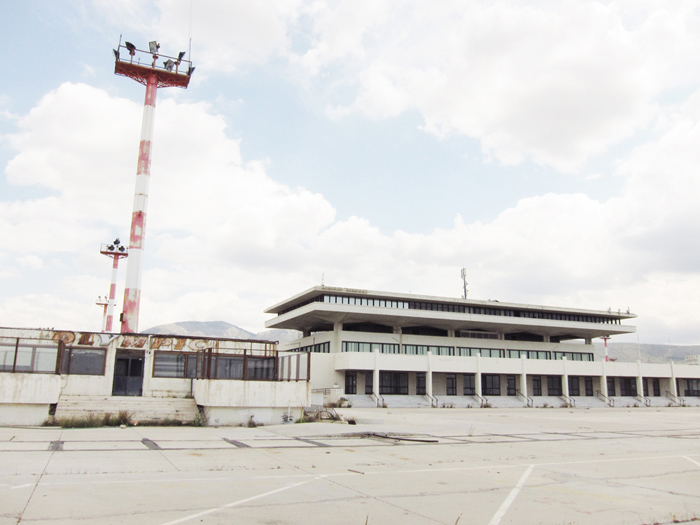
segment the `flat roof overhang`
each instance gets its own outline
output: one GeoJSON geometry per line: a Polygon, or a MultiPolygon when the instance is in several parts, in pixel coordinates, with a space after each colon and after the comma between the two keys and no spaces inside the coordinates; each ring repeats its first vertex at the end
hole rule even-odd
{"type": "Polygon", "coordinates": [[[266,328],[287,329],[302,331],[322,331],[336,323],[374,323],[394,327],[404,327],[429,326],[447,330],[482,330],[506,333],[528,332],[551,336],[573,336],[579,338],[594,338],[610,335],[617,335],[635,333],[635,327],[618,324],[595,323],[472,314],[435,311],[349,305],[316,302],[312,302],[269,320],[265,324],[266,328]]]}
{"type": "MultiPolygon", "coordinates": [[[[450,304],[487,308],[520,310],[521,311],[556,313],[575,315],[590,315],[620,320],[637,318],[636,314],[626,312],[562,307],[503,302],[495,300],[480,300],[449,297],[430,296],[400,293],[375,291],[359,289],[324,286],[317,286],[300,293],[266,309],[263,313],[276,314],[296,308],[300,305],[313,301],[318,297],[325,295],[331,295],[353,297],[365,297],[375,299],[382,299],[394,301],[409,301],[450,304]]],[[[424,312],[431,312],[428,310],[417,310],[424,312]]],[[[407,310],[401,309],[402,313],[407,310]]],[[[347,307],[352,305],[341,305],[347,307]]]]}

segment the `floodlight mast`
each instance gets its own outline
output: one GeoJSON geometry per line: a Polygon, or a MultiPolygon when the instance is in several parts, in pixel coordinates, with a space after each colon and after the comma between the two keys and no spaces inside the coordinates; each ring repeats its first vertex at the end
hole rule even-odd
{"type": "Polygon", "coordinates": [[[128,257],[129,253],[127,249],[123,246],[118,238],[111,244],[101,244],[100,253],[112,258],[113,262],[110,285],[109,299],[106,300],[102,332],[111,332],[112,330],[116,297],[117,278],[119,259],[128,257]]]}
{"type": "Polygon", "coordinates": [[[177,58],[158,54],[160,45],[152,40],[147,51],[138,49],[132,44],[128,42],[114,50],[115,60],[115,74],[126,76],[146,86],[146,91],[139,151],[129,246],[129,251],[123,307],[121,318],[121,333],[138,333],[138,321],[140,305],[141,287],[142,259],[144,245],[152,144],[152,138],[156,101],[156,95],[158,87],[176,87],[187,88],[191,75],[195,69],[189,61],[183,59],[184,51],[177,58]],[[179,68],[182,63],[187,65],[186,73],[180,73],[179,68]],[[129,58],[122,60],[120,56],[123,49],[129,58]],[[157,62],[159,58],[166,59],[161,67],[157,62]],[[147,59],[141,64],[141,58],[147,59]]]}

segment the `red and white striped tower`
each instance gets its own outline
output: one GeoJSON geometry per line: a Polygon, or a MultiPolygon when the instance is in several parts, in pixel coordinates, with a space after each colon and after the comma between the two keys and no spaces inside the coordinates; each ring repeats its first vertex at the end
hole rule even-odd
{"type": "Polygon", "coordinates": [[[150,174],[153,126],[154,122],[157,90],[160,87],[177,87],[186,88],[194,68],[189,61],[182,60],[186,52],[181,52],[177,58],[158,54],[160,45],[153,40],[149,45],[149,51],[140,50],[128,42],[114,50],[115,60],[115,73],[131,78],[146,86],[146,90],[135,190],[130,236],[129,249],[130,256],[128,260],[121,329],[122,333],[137,333],[141,291],[142,255],[143,255],[150,174]],[[122,60],[120,55],[122,50],[128,53],[129,58],[122,60]],[[184,63],[187,67],[187,72],[179,73],[179,68],[184,63]],[[164,59],[162,67],[157,64],[158,58],[164,59]],[[141,58],[147,58],[142,65],[141,58]]]}
{"type": "Polygon", "coordinates": [[[105,306],[104,323],[102,331],[108,333],[112,331],[114,312],[116,297],[117,278],[119,259],[128,257],[129,253],[127,249],[122,245],[119,239],[115,239],[114,243],[107,245],[105,244],[101,245],[100,253],[113,259],[109,297],[105,306]]]}
{"type": "Polygon", "coordinates": [[[604,340],[605,346],[605,354],[604,359],[606,362],[609,361],[608,350],[608,341],[610,338],[610,336],[602,336],[604,337],[600,337],[604,340]]]}

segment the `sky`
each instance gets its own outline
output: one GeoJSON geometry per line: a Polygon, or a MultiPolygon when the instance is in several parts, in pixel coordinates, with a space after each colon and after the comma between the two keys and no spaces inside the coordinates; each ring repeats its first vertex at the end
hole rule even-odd
{"type": "MultiPolygon", "coordinates": [[[[133,80],[115,75],[113,49],[126,39],[144,50],[155,39],[165,55],[185,50],[196,69],[188,89],[160,88],[156,107],[139,328],[181,321],[226,321],[256,333],[264,329],[264,309],[312,286],[325,285],[451,297],[462,296],[461,268],[466,268],[470,299],[634,312],[637,333],[616,340],[679,344],[700,344],[700,67],[700,0],[610,0],[475,1],[137,0],[28,0],[1,4],[0,168],[0,326],[100,330],[103,310],[94,301],[108,293],[112,261],[99,253],[101,243],[128,239],[145,89],[133,80]]],[[[120,312],[127,264],[120,265],[116,312],[120,312]]]]}

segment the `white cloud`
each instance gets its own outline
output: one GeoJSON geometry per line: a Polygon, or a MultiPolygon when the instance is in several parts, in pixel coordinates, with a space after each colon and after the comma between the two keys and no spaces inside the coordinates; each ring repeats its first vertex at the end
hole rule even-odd
{"type": "Polygon", "coordinates": [[[34,269],[39,269],[43,268],[43,260],[39,257],[35,255],[28,255],[22,256],[17,258],[17,261],[21,266],[34,269]]]}
{"type": "MultiPolygon", "coordinates": [[[[205,104],[164,99],[157,109],[140,328],[181,320],[226,320],[255,331],[262,328],[263,308],[325,279],[326,284],[456,296],[461,294],[460,268],[466,264],[472,297],[606,309],[633,307],[647,340],[658,340],[672,330],[675,342],[690,342],[700,335],[691,317],[700,307],[697,236],[700,223],[695,198],[700,193],[696,176],[699,108],[697,95],[662,118],[658,136],[619,163],[618,174],[626,180],[621,196],[602,202],[582,194],[550,194],[524,199],[489,223],[468,223],[457,216],[452,227],[421,234],[399,231],[386,235],[361,216],[336,221],[334,207],[320,194],[279,184],[266,174],[265,163],[243,160],[237,142],[226,135],[226,121],[205,104]]],[[[17,153],[5,169],[11,184],[32,184],[50,196],[0,202],[0,258],[3,262],[0,314],[5,324],[98,328],[102,316],[93,299],[107,291],[110,263],[98,253],[99,244],[128,231],[141,106],[82,84],[63,84],[17,121],[17,133],[7,138],[17,153]]]]}
{"type": "Polygon", "coordinates": [[[348,17],[345,4],[323,3],[324,8],[315,10],[315,40],[299,60],[312,75],[338,68],[346,72],[345,82],[358,90],[353,102],[333,105],[328,115],[336,117],[356,112],[375,118],[387,118],[415,108],[425,117],[425,130],[439,135],[462,134],[481,140],[484,153],[509,166],[528,159],[564,172],[577,171],[588,158],[644,128],[658,111],[655,97],[664,91],[698,81],[694,58],[700,50],[700,15],[692,2],[664,3],[593,2],[572,0],[524,4],[520,2],[472,3],[372,2],[373,8],[348,17]]]}

